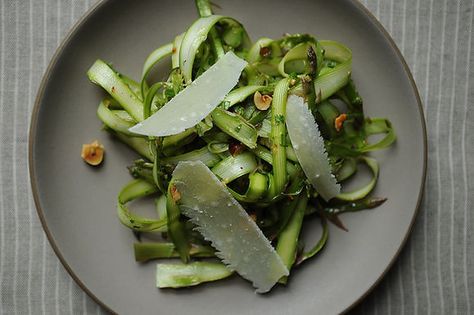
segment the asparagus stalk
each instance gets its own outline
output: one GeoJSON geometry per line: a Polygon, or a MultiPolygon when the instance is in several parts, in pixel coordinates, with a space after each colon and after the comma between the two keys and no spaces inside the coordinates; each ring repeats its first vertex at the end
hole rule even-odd
{"type": "Polygon", "coordinates": [[[274,183],[274,192],[278,195],[282,193],[287,183],[286,156],[286,127],[285,123],[286,109],[287,95],[290,84],[290,79],[286,78],[281,80],[276,86],[275,88],[273,100],[271,120],[271,128],[270,139],[272,143],[272,159],[274,183]]]}
{"type": "MultiPolygon", "coordinates": [[[[139,262],[143,262],[154,259],[163,258],[173,258],[180,257],[173,243],[153,243],[150,242],[146,243],[135,243],[134,248],[135,260],[139,262]]],[[[195,245],[193,244],[190,249],[189,254],[194,257],[214,257],[214,250],[212,247],[201,245],[195,245]]]]}
{"type": "Polygon", "coordinates": [[[178,252],[181,259],[184,263],[188,262],[190,258],[190,246],[184,224],[181,221],[181,213],[179,208],[176,202],[180,199],[179,193],[176,189],[176,187],[172,179],[168,186],[167,199],[167,207],[168,229],[168,233],[176,248],[177,253],[178,252]]]}
{"type": "MultiPolygon", "coordinates": [[[[209,31],[211,42],[212,47],[217,59],[221,57],[225,54],[223,46],[221,40],[217,31],[215,27],[214,27],[209,31]]],[[[201,17],[205,17],[209,16],[213,14],[209,0],[196,0],[196,4],[199,14],[201,17]]]]}
{"type": "Polygon", "coordinates": [[[206,282],[219,280],[230,276],[233,272],[231,271],[221,263],[203,262],[195,262],[188,264],[157,264],[156,281],[157,288],[175,288],[193,286],[206,282]]]}
{"type": "MultiPolygon", "coordinates": [[[[281,232],[278,238],[278,241],[276,249],[281,258],[288,270],[290,270],[294,263],[296,258],[296,253],[298,241],[303,220],[308,200],[308,197],[305,191],[303,191],[300,196],[297,202],[294,212],[286,226],[281,232]]],[[[286,284],[287,280],[287,276],[283,276],[279,281],[279,283],[286,284]]]]}

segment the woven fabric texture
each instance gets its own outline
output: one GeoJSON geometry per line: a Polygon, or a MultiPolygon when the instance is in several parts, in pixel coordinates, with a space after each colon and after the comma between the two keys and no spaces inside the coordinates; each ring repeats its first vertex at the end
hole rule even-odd
{"type": "MultiPolygon", "coordinates": [[[[474,113],[471,109],[474,101],[473,10],[474,0],[363,0],[363,4],[380,20],[397,43],[413,73],[423,101],[427,124],[429,146],[428,173],[423,204],[412,233],[399,258],[384,279],[368,297],[351,312],[355,314],[474,314],[474,113]]],[[[0,0],[0,314],[100,314],[105,312],[78,287],[64,269],[48,243],[37,216],[30,189],[27,161],[27,140],[30,116],[38,86],[53,53],[69,29],[95,1],[91,0],[0,0]]]]}

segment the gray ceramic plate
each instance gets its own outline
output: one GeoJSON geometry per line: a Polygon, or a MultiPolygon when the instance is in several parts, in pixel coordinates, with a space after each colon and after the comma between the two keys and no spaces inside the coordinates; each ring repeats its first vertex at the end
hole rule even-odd
{"type": "MultiPolygon", "coordinates": [[[[130,178],[125,167],[135,157],[129,150],[100,131],[101,125],[94,112],[102,94],[99,88],[89,83],[84,73],[97,57],[111,62],[123,72],[138,78],[144,59],[153,48],[165,43],[184,30],[197,17],[193,1],[157,0],[125,1],[103,1],[88,13],[76,26],[58,50],[44,78],[37,98],[31,126],[30,145],[30,166],[33,191],[40,218],[50,241],[60,259],[77,283],[99,303],[108,309],[121,314],[288,314],[309,313],[332,314],[347,310],[365,296],[384,274],[393,262],[404,243],[412,225],[421,196],[425,176],[426,156],[426,142],[423,116],[419,97],[415,85],[403,58],[384,29],[360,4],[348,0],[326,1],[295,0],[289,1],[261,0],[230,1],[220,0],[221,13],[230,15],[243,22],[253,39],[263,36],[278,37],[285,33],[310,33],[322,38],[339,40],[353,49],[353,76],[365,101],[366,111],[370,116],[389,117],[396,129],[399,141],[393,148],[375,154],[381,163],[380,179],[375,194],[388,197],[388,201],[376,210],[344,215],[344,221],[351,232],[331,228],[330,240],[323,254],[295,271],[288,286],[275,288],[269,295],[257,295],[249,284],[238,277],[190,289],[174,290],[157,290],[154,284],[155,264],[140,265],[134,262],[132,251],[133,235],[117,221],[115,207],[117,192],[130,178]],[[82,162],[80,156],[81,144],[96,138],[106,146],[107,154],[103,168],[93,169],[82,162]]],[[[314,234],[320,233],[319,226],[315,223],[314,234]]]]}

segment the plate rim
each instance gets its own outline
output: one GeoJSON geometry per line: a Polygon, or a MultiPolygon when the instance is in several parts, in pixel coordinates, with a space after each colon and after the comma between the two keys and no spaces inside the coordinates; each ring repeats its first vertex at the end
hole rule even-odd
{"type": "MultiPolygon", "coordinates": [[[[69,30],[55,51],[43,75],[37,91],[34,104],[31,115],[28,136],[28,164],[31,189],[37,214],[50,245],[63,266],[78,286],[93,300],[108,312],[112,314],[117,314],[111,307],[106,304],[87,287],[71,268],[59,249],[53,236],[46,222],[43,209],[41,205],[33,156],[33,149],[34,145],[33,140],[36,136],[40,104],[43,98],[46,86],[50,79],[52,70],[56,65],[64,49],[85,22],[98,10],[111,0],[100,0],[87,10],[69,30]]],[[[371,286],[345,309],[340,314],[346,314],[356,306],[370,294],[380,283],[392,267],[399,256],[412,232],[414,224],[419,213],[421,204],[423,198],[427,172],[428,151],[426,121],[422,102],[417,85],[410,69],[404,57],[392,37],[381,23],[369,9],[358,0],[348,0],[362,11],[384,37],[402,65],[403,69],[407,75],[412,89],[414,93],[421,121],[423,144],[423,160],[421,184],[418,193],[416,205],[408,227],[400,244],[390,261],[371,286]]]]}

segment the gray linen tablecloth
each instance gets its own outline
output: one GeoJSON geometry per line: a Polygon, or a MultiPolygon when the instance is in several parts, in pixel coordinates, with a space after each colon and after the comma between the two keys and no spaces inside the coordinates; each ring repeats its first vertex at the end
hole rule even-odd
{"type": "MultiPolygon", "coordinates": [[[[473,111],[474,93],[473,22],[474,0],[367,0],[363,2],[379,19],[396,41],[411,68],[423,99],[428,129],[429,151],[427,182],[424,201],[412,234],[396,263],[378,287],[353,312],[363,314],[474,314],[474,174],[474,116],[473,111]]],[[[59,262],[47,241],[38,219],[30,191],[27,162],[27,135],[34,98],[42,76],[53,53],[68,30],[95,1],[83,0],[1,0],[0,43],[0,140],[0,314],[84,314],[105,313],[73,281],[59,262]]]]}

